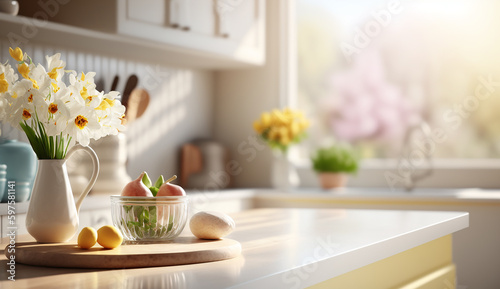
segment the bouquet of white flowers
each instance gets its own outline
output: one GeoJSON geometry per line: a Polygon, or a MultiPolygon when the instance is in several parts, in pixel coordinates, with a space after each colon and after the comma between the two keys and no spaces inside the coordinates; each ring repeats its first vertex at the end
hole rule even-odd
{"type": "Polygon", "coordinates": [[[115,91],[107,93],[97,91],[94,81],[95,72],[81,73],[65,70],[66,63],[60,59],[60,53],[50,56],[46,56],[47,64],[46,68],[40,64],[34,64],[30,57],[19,48],[9,48],[10,55],[16,62],[17,70],[22,77],[20,78],[9,63],[0,64],[0,120],[9,122],[12,126],[23,130],[26,134],[32,147],[39,159],[63,159],[73,139],[82,145],[87,146],[91,139],[98,139],[107,135],[115,135],[124,128],[121,123],[126,108],[118,100],[119,93],[115,91]]]}

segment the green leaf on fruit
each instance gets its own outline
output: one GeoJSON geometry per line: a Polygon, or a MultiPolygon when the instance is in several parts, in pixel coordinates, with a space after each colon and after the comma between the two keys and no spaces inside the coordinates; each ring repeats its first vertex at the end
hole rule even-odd
{"type": "Polygon", "coordinates": [[[157,197],[156,196],[159,190],[159,188],[155,187],[151,187],[149,188],[151,192],[153,195],[153,196],[157,197]]]}
{"type": "Polygon", "coordinates": [[[147,188],[151,187],[151,181],[147,173],[148,172],[144,172],[144,174],[142,178],[142,181],[146,187],[149,187],[147,188]]]}
{"type": "Polygon", "coordinates": [[[163,175],[160,175],[158,179],[156,181],[154,185],[154,187],[159,188],[160,188],[160,187],[165,181],[163,175]]]}

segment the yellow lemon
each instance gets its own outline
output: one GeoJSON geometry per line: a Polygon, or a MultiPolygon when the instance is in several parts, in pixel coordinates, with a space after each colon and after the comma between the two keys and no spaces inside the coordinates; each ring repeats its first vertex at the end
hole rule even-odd
{"type": "Polygon", "coordinates": [[[97,232],[94,228],[90,227],[86,227],[81,230],[81,231],[78,237],[78,246],[83,249],[88,249],[95,245],[95,244],[97,240],[97,232]]]}
{"type": "Polygon", "coordinates": [[[97,242],[103,247],[108,249],[112,249],[117,247],[120,246],[123,240],[123,237],[120,231],[115,227],[110,225],[108,225],[101,227],[97,232],[98,236],[97,238],[97,242]]]}

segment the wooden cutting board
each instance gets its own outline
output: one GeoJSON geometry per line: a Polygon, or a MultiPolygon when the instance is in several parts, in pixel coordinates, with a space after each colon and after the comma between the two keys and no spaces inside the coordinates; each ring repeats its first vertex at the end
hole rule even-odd
{"type": "MultiPolygon", "coordinates": [[[[18,263],[37,266],[58,267],[83,268],[111,269],[122,268],[132,268],[179,265],[217,261],[237,257],[241,252],[241,243],[231,239],[213,240],[201,240],[194,237],[179,237],[169,243],[163,242],[152,243],[148,242],[136,242],[132,244],[127,242],[114,249],[104,249],[98,244],[88,250],[81,249],[74,243],[57,243],[43,244],[32,242],[16,243],[15,259],[18,263]]],[[[8,259],[9,255],[6,246],[5,253],[8,259]]]]}

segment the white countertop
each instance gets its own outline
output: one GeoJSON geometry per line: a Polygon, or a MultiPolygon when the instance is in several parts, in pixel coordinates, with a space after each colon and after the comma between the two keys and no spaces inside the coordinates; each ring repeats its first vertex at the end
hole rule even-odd
{"type": "MultiPolygon", "coordinates": [[[[286,199],[345,200],[384,201],[388,200],[393,201],[439,202],[473,203],[500,203],[500,190],[491,190],[470,188],[466,189],[418,188],[410,193],[402,190],[392,191],[388,188],[348,188],[325,190],[317,188],[299,188],[289,192],[281,192],[275,189],[232,189],[216,191],[205,191],[187,190],[187,194],[192,198],[192,202],[204,203],[204,202],[239,199],[277,200],[286,199]]],[[[103,208],[104,209],[109,208],[110,202],[109,194],[91,194],[82,203],[82,210],[86,210],[103,208]]],[[[16,212],[20,214],[26,213],[29,202],[16,203],[16,212]]],[[[3,202],[0,206],[0,215],[7,215],[7,204],[3,202]]]]}
{"type": "MultiPolygon", "coordinates": [[[[1,288],[54,288],[58,286],[65,288],[85,288],[89,287],[110,288],[191,288],[280,288],[298,285],[302,288],[313,285],[444,236],[468,227],[468,213],[458,212],[400,211],[324,209],[258,209],[232,214],[238,228],[228,237],[241,242],[243,250],[241,256],[230,260],[200,264],[167,267],[115,270],[87,270],[33,267],[18,264],[16,268],[16,282],[5,281],[5,270],[0,271],[1,288]]],[[[2,263],[6,262],[3,256],[2,263]]]]}

